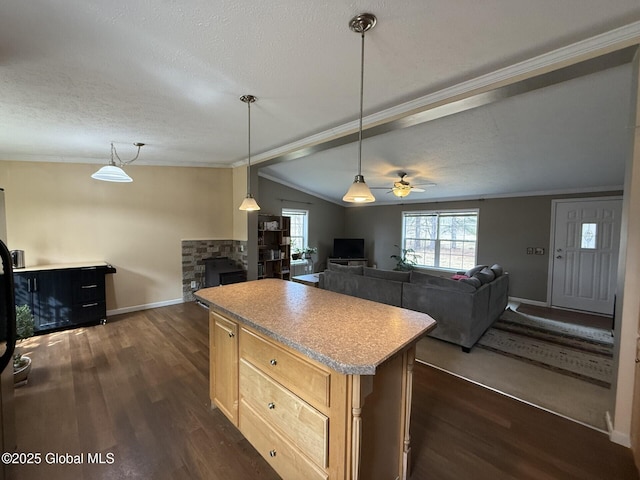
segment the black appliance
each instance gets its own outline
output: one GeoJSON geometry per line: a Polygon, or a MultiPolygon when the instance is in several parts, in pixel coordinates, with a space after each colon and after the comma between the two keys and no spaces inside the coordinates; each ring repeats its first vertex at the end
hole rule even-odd
{"type": "Polygon", "coordinates": [[[204,287],[210,287],[229,284],[242,282],[246,281],[246,272],[236,264],[236,262],[226,257],[212,257],[204,259],[203,260],[205,267],[204,287]]]}
{"type": "MultiPolygon", "coordinates": [[[[0,411],[1,418],[0,431],[0,447],[3,452],[13,452],[16,447],[16,427],[13,403],[13,364],[12,360],[16,342],[16,317],[12,260],[10,253],[4,242],[0,239],[0,255],[2,267],[0,274],[0,411]]],[[[0,465],[0,478],[4,478],[4,465],[0,465]]]]}
{"type": "Polygon", "coordinates": [[[344,259],[355,258],[360,259],[365,258],[364,238],[335,238],[333,246],[333,258],[346,258],[344,259]]]}

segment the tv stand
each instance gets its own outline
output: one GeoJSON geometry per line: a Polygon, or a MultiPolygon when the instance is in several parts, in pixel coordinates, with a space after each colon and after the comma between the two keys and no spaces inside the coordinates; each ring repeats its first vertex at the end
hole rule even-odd
{"type": "Polygon", "coordinates": [[[369,261],[365,258],[341,258],[331,257],[327,259],[327,263],[334,263],[342,265],[355,266],[367,266],[369,261]]]}

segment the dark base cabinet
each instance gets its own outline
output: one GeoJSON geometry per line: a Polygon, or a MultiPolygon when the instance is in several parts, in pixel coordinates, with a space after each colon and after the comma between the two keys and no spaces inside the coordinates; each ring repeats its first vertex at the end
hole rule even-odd
{"type": "Polygon", "coordinates": [[[105,275],[111,273],[115,273],[115,269],[109,265],[96,266],[66,267],[36,269],[32,268],[27,271],[14,270],[16,305],[29,305],[34,315],[36,334],[84,325],[106,323],[106,308],[105,275]]]}

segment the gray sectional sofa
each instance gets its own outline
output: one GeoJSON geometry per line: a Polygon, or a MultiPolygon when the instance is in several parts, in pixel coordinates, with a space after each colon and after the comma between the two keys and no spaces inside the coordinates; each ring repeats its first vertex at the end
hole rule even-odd
{"type": "Polygon", "coordinates": [[[464,351],[468,352],[491,324],[500,317],[507,305],[509,277],[499,265],[476,267],[457,280],[437,276],[414,270],[410,272],[391,271],[359,266],[345,266],[329,263],[327,270],[319,275],[319,288],[430,314],[437,322],[437,326],[429,335],[461,346],[464,351]]]}

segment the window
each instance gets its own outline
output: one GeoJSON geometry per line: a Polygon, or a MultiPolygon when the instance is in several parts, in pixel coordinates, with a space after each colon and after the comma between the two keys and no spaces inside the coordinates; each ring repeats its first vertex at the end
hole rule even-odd
{"type": "Polygon", "coordinates": [[[476,265],[477,243],[478,210],[470,211],[444,211],[440,212],[426,211],[403,212],[403,233],[402,244],[404,249],[412,249],[418,266],[457,270],[466,270],[476,265]]]}
{"type": "Polygon", "coordinates": [[[296,248],[302,250],[308,246],[308,210],[288,209],[282,209],[282,216],[289,216],[291,219],[290,233],[291,239],[291,251],[294,252],[296,248]]]}
{"type": "Polygon", "coordinates": [[[584,249],[596,249],[597,227],[597,223],[582,223],[581,248],[584,249]]]}

